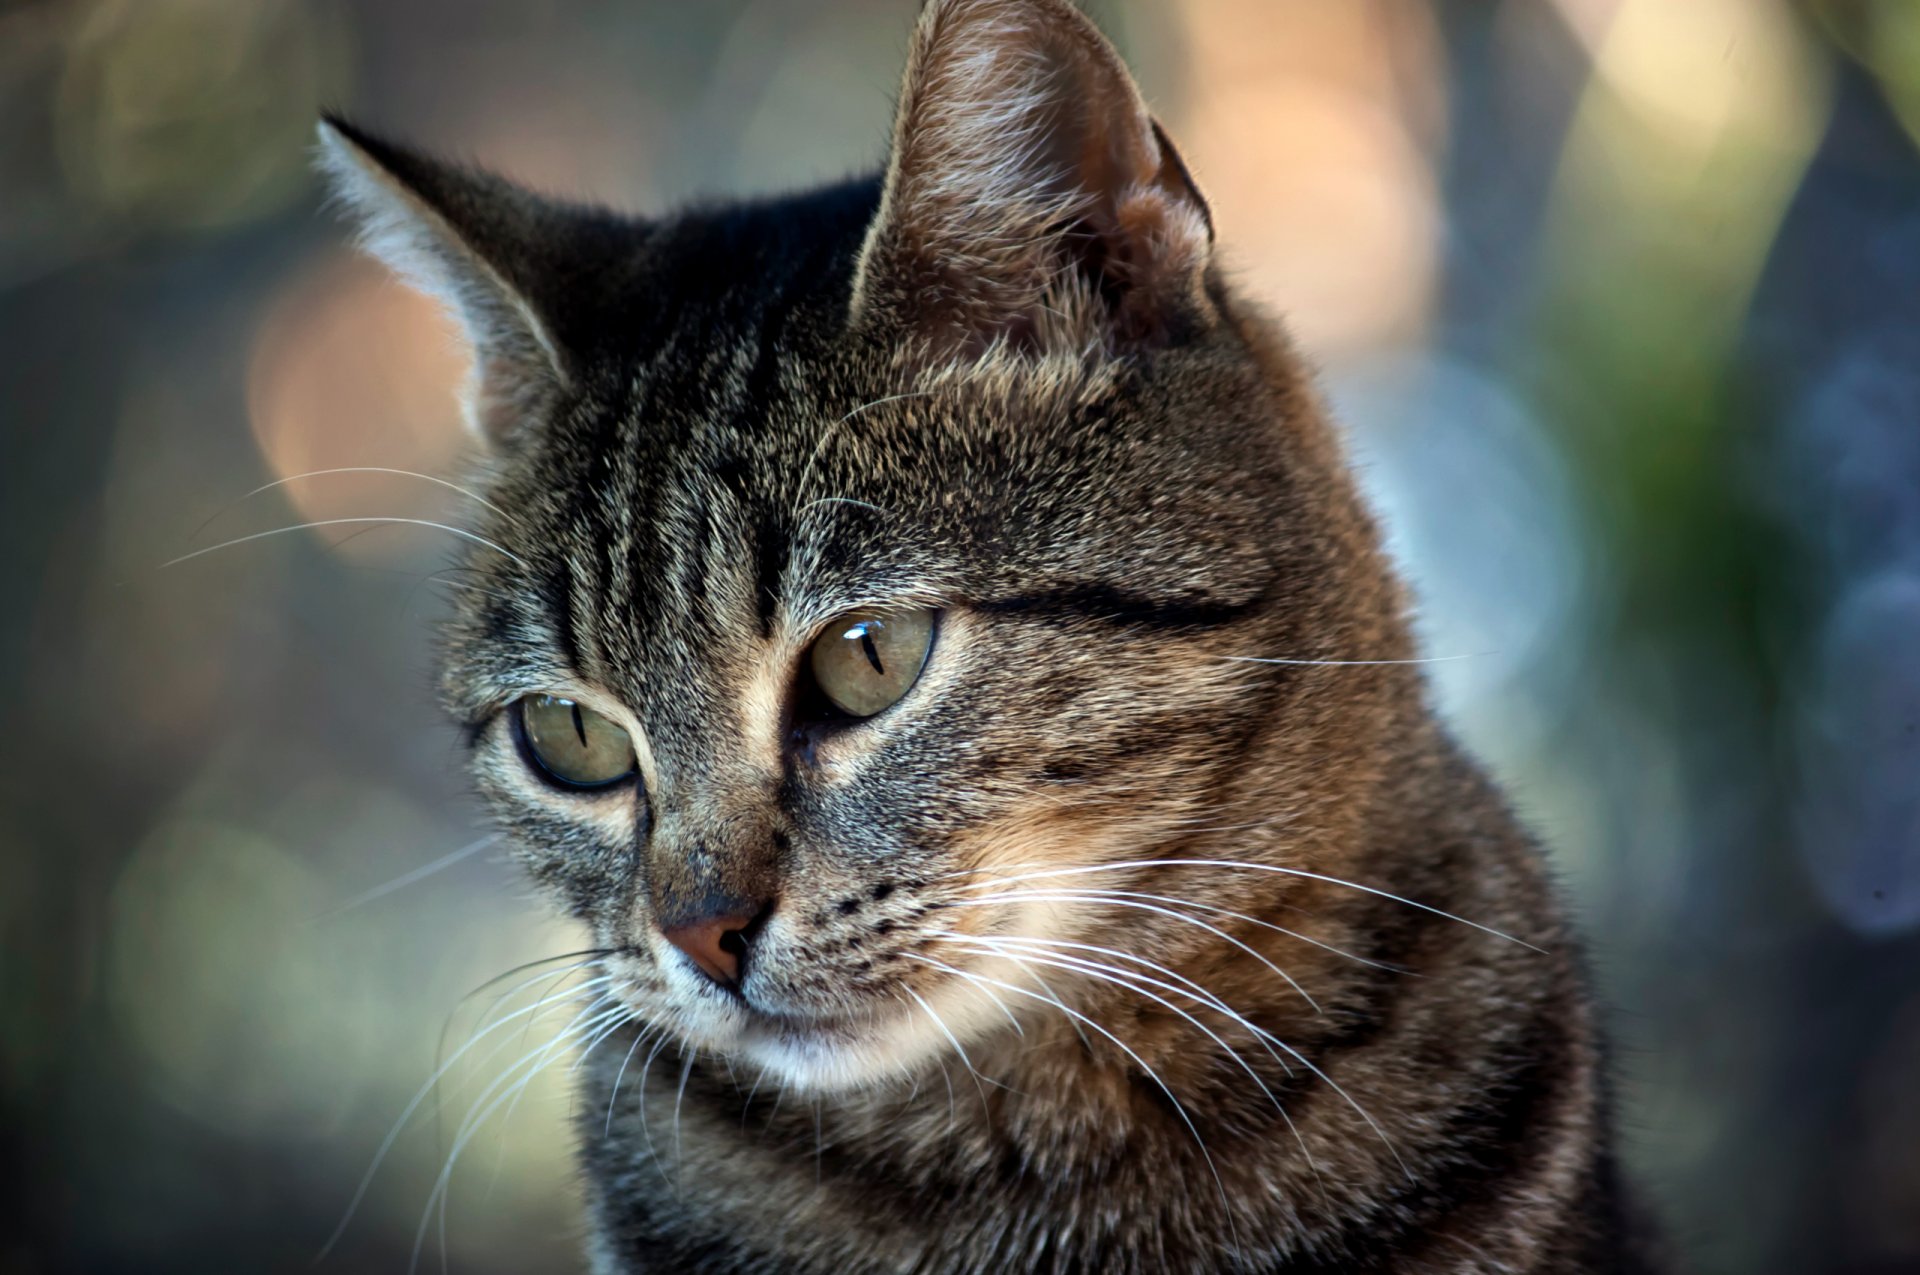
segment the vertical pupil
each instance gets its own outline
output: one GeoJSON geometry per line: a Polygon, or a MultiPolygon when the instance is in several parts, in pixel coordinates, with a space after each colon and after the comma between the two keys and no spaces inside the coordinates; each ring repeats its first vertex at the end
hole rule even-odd
{"type": "Polygon", "coordinates": [[[867,659],[877,673],[885,676],[885,669],[878,653],[872,634],[872,627],[871,623],[860,626],[859,632],[862,649],[867,659]]]}
{"type": "Polygon", "coordinates": [[[582,748],[588,748],[582,713],[579,704],[570,704],[572,722],[582,748]]]}

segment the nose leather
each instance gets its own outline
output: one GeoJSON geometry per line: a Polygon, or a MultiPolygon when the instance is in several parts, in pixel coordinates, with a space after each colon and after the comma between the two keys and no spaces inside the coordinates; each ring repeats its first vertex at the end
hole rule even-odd
{"type": "Polygon", "coordinates": [[[662,929],[663,937],[685,954],[705,973],[719,983],[729,986],[737,984],[740,976],[740,956],[747,948],[747,932],[755,918],[747,916],[725,916],[704,919],[662,929]]]}

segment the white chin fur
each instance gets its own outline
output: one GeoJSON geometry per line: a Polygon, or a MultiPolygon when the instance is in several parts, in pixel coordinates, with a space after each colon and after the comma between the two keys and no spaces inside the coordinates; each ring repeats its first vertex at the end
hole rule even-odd
{"type": "MultiPolygon", "coordinates": [[[[904,1000],[891,1011],[856,1027],[789,1025],[710,1000],[672,1015],[676,1034],[687,1043],[764,1069],[768,1079],[805,1093],[827,1094],[904,1081],[938,1060],[960,1061],[957,1046],[969,1052],[992,1035],[1011,1031],[1010,1012],[1029,1008],[1014,997],[1011,1008],[993,1003],[971,983],[950,977],[921,992],[918,1002],[904,1000]]],[[[1005,975],[994,960],[983,968],[1005,975]]]]}
{"type": "Polygon", "coordinates": [[[904,1080],[939,1059],[957,1059],[954,1037],[967,1049],[990,1033],[1010,1029],[1006,1016],[971,992],[966,984],[937,986],[927,994],[928,1007],[941,1019],[937,1024],[920,1007],[909,1004],[901,1012],[853,1029],[835,1027],[815,1031],[772,1028],[762,1021],[744,1028],[726,1052],[765,1068],[771,1077],[802,1092],[835,1093],[904,1080]]]}
{"type": "Polygon", "coordinates": [[[909,1020],[897,1019],[854,1030],[828,1029],[817,1032],[770,1029],[759,1024],[745,1031],[729,1052],[766,1069],[770,1077],[803,1092],[828,1093],[849,1091],[905,1078],[935,1056],[952,1053],[952,1047],[937,1033],[922,1034],[909,1020]]]}

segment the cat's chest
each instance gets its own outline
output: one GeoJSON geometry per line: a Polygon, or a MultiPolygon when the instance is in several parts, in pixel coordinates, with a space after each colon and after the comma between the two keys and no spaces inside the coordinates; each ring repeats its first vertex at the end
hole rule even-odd
{"type": "Polygon", "coordinates": [[[587,1084],[581,1135],[595,1222],[593,1250],[599,1271],[791,1272],[795,1275],[1032,1270],[1101,1272],[1211,1270],[1220,1202],[1214,1182],[1193,1180],[1194,1167],[1159,1156],[1086,1153],[1104,1142],[1072,1127],[999,1109],[963,1075],[933,1075],[896,1107],[852,1111],[802,1097],[753,1090],[751,1079],[697,1068],[683,1075],[678,1061],[648,1076],[638,1092],[630,1073],[616,1100],[604,1072],[587,1084]]]}

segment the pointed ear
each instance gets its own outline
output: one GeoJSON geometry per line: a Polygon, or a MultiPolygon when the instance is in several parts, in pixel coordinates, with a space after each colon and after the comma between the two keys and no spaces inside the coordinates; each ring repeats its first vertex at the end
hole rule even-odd
{"type": "Polygon", "coordinates": [[[440,162],[371,135],[339,119],[326,116],[319,125],[319,164],[337,198],[360,224],[362,245],[411,285],[438,300],[461,325],[474,353],[474,365],[465,401],[470,424],[487,444],[505,445],[543,419],[576,375],[555,329],[556,308],[542,303],[542,290],[554,291],[553,244],[565,242],[567,211],[492,175],[440,162]]]}
{"type": "Polygon", "coordinates": [[[1113,47],[1068,0],[929,0],[916,30],[904,82],[882,202],[862,251],[853,296],[854,322],[884,334],[910,332],[933,357],[968,357],[1000,341],[1030,349],[1132,348],[1170,343],[1213,318],[1204,283],[1213,238],[1207,207],[1113,47]]]}

